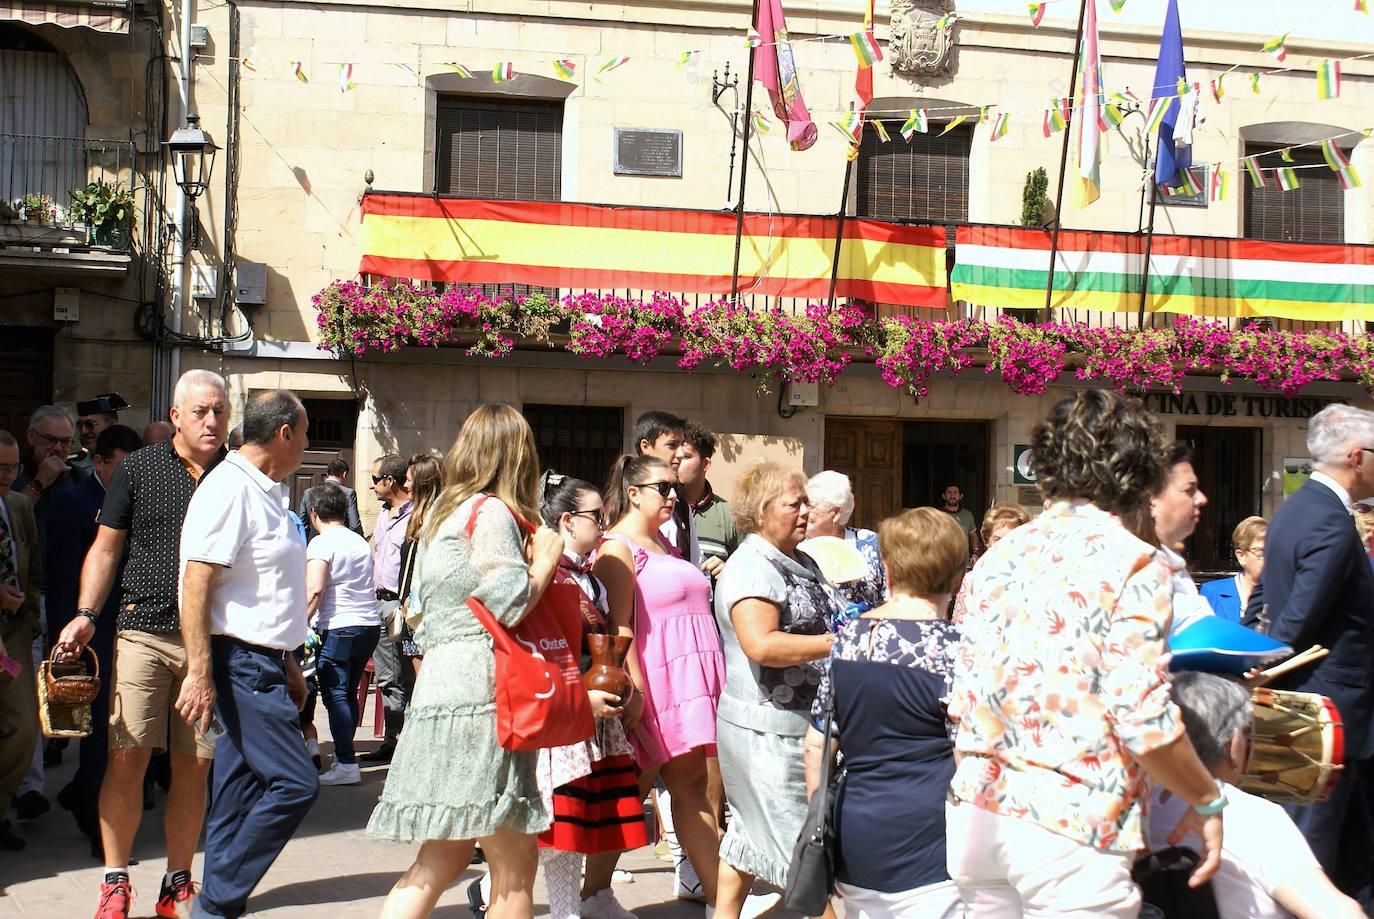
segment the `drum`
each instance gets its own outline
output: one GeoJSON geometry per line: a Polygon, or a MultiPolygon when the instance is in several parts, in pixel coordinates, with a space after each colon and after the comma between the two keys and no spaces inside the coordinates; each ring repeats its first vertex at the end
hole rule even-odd
{"type": "Polygon", "coordinates": [[[1258,687],[1252,693],[1253,736],[1249,762],[1239,786],[1244,790],[1281,803],[1310,804],[1324,800],[1333,790],[1343,768],[1344,732],[1340,714],[1330,699],[1319,694],[1258,687]]]}

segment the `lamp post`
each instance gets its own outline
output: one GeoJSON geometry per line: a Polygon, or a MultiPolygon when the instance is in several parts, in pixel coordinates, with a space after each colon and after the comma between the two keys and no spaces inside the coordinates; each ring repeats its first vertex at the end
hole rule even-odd
{"type": "Polygon", "coordinates": [[[194,248],[198,241],[197,221],[194,202],[207,189],[213,169],[215,154],[218,149],[213,140],[199,125],[199,115],[188,112],[185,126],[176,130],[164,144],[171,158],[174,180],[186,198],[190,209],[190,247],[194,248]]]}

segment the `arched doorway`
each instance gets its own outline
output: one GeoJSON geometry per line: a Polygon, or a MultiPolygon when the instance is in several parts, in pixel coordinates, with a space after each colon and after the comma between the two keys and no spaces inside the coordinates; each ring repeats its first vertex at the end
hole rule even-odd
{"type": "Polygon", "coordinates": [[[11,25],[0,25],[0,85],[6,88],[0,99],[0,200],[13,203],[29,194],[45,194],[63,209],[69,203],[71,189],[86,183],[87,159],[85,139],[88,115],[84,93],[64,56],[31,30],[11,25]]]}

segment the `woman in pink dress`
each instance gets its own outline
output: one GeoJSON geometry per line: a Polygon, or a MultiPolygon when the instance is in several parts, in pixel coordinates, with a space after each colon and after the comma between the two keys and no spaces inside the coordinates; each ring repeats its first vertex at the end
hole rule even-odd
{"type": "Polygon", "coordinates": [[[660,537],[660,526],[672,517],[676,496],[676,472],[657,457],[625,455],[614,464],[603,501],[610,529],[592,570],[607,586],[612,624],[620,634],[634,637],[634,649],[627,662],[636,689],[622,717],[641,772],[639,786],[641,800],[660,775],[670,793],[673,819],[680,842],[699,877],[708,903],[715,899],[719,841],[715,815],[707,794],[707,756],[713,754],[716,738],[716,707],[724,682],[724,654],[712,611],[709,579],[660,537]]]}

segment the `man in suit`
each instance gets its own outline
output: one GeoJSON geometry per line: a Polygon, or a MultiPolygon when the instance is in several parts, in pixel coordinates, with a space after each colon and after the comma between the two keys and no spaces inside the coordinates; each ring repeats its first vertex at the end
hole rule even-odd
{"type": "Polygon", "coordinates": [[[1247,605],[1246,621],[1300,651],[1318,643],[1331,650],[1328,656],[1275,682],[1277,687],[1327,695],[1339,709],[1345,732],[1345,768],[1332,795],[1323,803],[1289,809],[1323,867],[1343,891],[1367,903],[1371,878],[1370,847],[1374,837],[1369,808],[1374,802],[1367,784],[1374,755],[1374,601],[1374,577],[1351,515],[1352,502],[1374,495],[1374,413],[1335,403],[1320,411],[1309,423],[1306,446],[1316,469],[1307,482],[1278,508],[1267,532],[1264,569],[1247,605]]]}
{"type": "MultiPolygon", "coordinates": [[[[97,534],[99,515],[113,474],[126,455],[144,446],[138,434],[129,427],[117,424],[104,427],[91,445],[93,475],[54,499],[45,536],[46,608],[50,630],[60,632],[78,613],[78,588],[83,561],[97,534]]],[[[99,822],[99,795],[108,757],[108,734],[110,677],[114,672],[115,625],[121,596],[111,590],[95,624],[95,634],[88,646],[96,657],[102,678],[100,691],[93,703],[92,734],[81,741],[78,770],[70,783],[58,795],[58,802],[71,811],[81,832],[90,839],[93,856],[103,859],[99,822]]],[[[115,576],[122,579],[122,563],[115,576]]]]}
{"type": "Polygon", "coordinates": [[[26,495],[10,489],[19,470],[19,445],[11,433],[0,430],[0,511],[0,641],[3,645],[0,674],[0,850],[22,850],[26,842],[16,834],[8,818],[10,802],[29,767],[39,735],[35,674],[31,649],[39,628],[39,600],[42,583],[42,556],[32,504],[26,495]]]}
{"type": "MultiPolygon", "coordinates": [[[[350,471],[349,463],[341,458],[336,458],[326,466],[326,483],[332,483],[340,487],[347,499],[347,510],[346,525],[357,534],[363,535],[363,531],[357,503],[356,492],[346,484],[350,471]]],[[[312,505],[312,495],[316,488],[312,487],[304,492],[301,498],[298,514],[306,529],[307,541],[317,535],[310,525],[310,509],[312,505]]]]}

